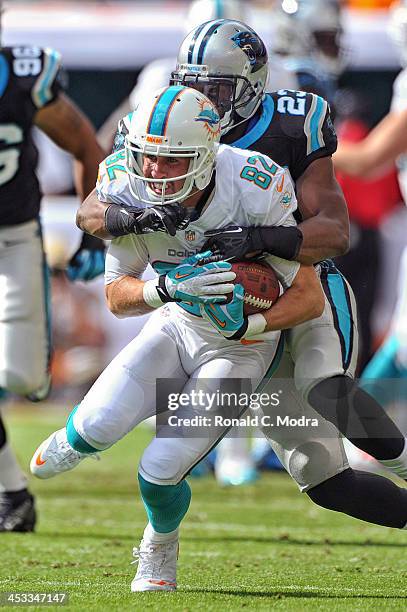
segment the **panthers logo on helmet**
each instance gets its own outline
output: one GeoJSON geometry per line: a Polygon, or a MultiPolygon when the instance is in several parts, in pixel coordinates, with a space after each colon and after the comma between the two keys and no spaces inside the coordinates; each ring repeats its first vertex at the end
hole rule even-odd
{"type": "Polygon", "coordinates": [[[220,118],[217,112],[215,111],[213,106],[208,104],[208,102],[202,100],[198,102],[201,112],[195,117],[195,121],[203,122],[205,128],[212,137],[213,138],[220,134],[220,118]]]}
{"type": "Polygon", "coordinates": [[[243,31],[234,35],[231,39],[248,57],[251,65],[254,67],[254,72],[265,64],[267,60],[267,53],[263,42],[253,32],[243,31]]]}

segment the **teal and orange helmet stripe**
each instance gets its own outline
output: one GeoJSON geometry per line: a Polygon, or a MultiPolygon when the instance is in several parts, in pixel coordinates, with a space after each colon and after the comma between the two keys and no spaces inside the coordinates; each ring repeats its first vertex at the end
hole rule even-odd
{"type": "Polygon", "coordinates": [[[186,87],[180,86],[170,86],[162,92],[160,96],[157,99],[153,107],[149,120],[147,128],[147,134],[158,136],[164,136],[166,131],[169,117],[172,109],[178,97],[186,87]]]}

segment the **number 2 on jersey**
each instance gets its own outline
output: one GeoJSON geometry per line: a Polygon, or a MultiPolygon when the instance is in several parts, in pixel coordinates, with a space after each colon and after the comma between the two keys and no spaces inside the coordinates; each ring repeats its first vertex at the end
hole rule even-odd
{"type": "Polygon", "coordinates": [[[111,181],[116,179],[116,172],[126,172],[124,165],[118,162],[125,160],[125,155],[124,151],[119,151],[118,153],[114,153],[109,156],[105,161],[106,166],[109,179],[111,181]]]}
{"type": "Polygon", "coordinates": [[[264,190],[268,189],[272,181],[273,176],[276,174],[278,168],[275,164],[269,165],[263,156],[259,155],[254,155],[247,159],[248,166],[245,166],[240,173],[241,178],[248,180],[264,190]],[[259,170],[256,164],[260,163],[262,170],[259,170]]]}
{"type": "Polygon", "coordinates": [[[282,114],[285,114],[303,116],[305,115],[306,92],[290,90],[280,90],[277,92],[280,97],[279,97],[277,105],[277,111],[282,114]]]}

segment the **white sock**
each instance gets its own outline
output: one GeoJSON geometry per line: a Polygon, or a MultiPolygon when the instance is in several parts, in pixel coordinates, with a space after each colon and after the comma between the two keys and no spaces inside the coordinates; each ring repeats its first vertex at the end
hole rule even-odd
{"type": "Polygon", "coordinates": [[[0,451],[0,493],[5,492],[13,492],[21,490],[27,487],[27,479],[18,464],[15,455],[7,441],[0,451]]]}
{"type": "Polygon", "coordinates": [[[403,479],[407,479],[407,440],[405,439],[404,447],[402,453],[398,457],[394,459],[384,460],[380,460],[380,463],[385,467],[390,470],[401,478],[403,479]]]}
{"type": "Polygon", "coordinates": [[[179,528],[177,528],[171,532],[165,533],[156,532],[153,528],[150,522],[149,522],[144,530],[143,539],[150,542],[159,543],[164,543],[171,542],[178,539],[179,532],[179,528]]]}

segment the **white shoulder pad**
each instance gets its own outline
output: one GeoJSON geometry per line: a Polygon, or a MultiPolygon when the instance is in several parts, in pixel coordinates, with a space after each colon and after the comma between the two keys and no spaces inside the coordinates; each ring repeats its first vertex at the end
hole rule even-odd
{"type": "Polygon", "coordinates": [[[131,193],[128,182],[128,179],[124,163],[125,157],[124,149],[108,156],[105,160],[100,163],[98,176],[96,186],[97,194],[99,199],[104,202],[121,204],[134,205],[135,201],[134,197],[131,193]]]}

